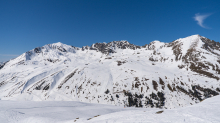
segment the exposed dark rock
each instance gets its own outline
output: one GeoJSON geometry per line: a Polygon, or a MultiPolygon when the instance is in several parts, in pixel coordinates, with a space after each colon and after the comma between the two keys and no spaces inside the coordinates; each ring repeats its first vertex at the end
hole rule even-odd
{"type": "Polygon", "coordinates": [[[203,64],[204,63],[198,62],[196,66],[196,64],[191,62],[190,67],[189,67],[192,71],[200,74],[208,77],[211,78],[218,80],[219,80],[219,77],[218,77],[213,74],[209,72],[208,72],[204,70],[209,68],[203,64]]]}
{"type": "Polygon", "coordinates": [[[127,62],[125,61],[115,61],[119,64],[116,64],[119,66],[127,62]]]}
{"type": "Polygon", "coordinates": [[[218,42],[213,41],[215,40],[211,40],[207,38],[200,36],[200,39],[205,43],[202,48],[203,48],[208,51],[214,53],[212,54],[220,55],[220,54],[213,52],[213,49],[220,51],[220,43],[218,42]]]}
{"type": "Polygon", "coordinates": [[[154,90],[156,90],[157,92],[158,88],[157,90],[158,86],[158,85],[156,81],[152,80],[152,82],[154,90]]]}
{"type": "Polygon", "coordinates": [[[8,61],[6,62],[5,62],[1,64],[0,65],[0,71],[6,64],[6,63],[10,62],[8,61]]]}
{"type": "Polygon", "coordinates": [[[37,53],[41,53],[41,49],[42,48],[38,47],[34,49],[34,52],[37,53]]]}
{"type": "Polygon", "coordinates": [[[108,88],[105,92],[105,94],[109,94],[110,92],[108,88]]]}
{"type": "Polygon", "coordinates": [[[163,92],[159,92],[156,94],[152,92],[152,94],[150,94],[150,97],[145,96],[147,97],[145,97],[146,99],[145,105],[148,106],[148,105],[153,108],[154,107],[158,108],[162,108],[165,104],[165,100],[164,93],[163,92]]]}
{"type": "Polygon", "coordinates": [[[136,50],[134,49],[139,49],[142,47],[135,45],[131,44],[127,41],[112,41],[114,42],[104,43],[96,43],[92,45],[89,49],[91,50],[95,50],[99,51],[104,54],[115,53],[117,52],[115,51],[117,48],[122,49],[131,49],[136,50]]]}

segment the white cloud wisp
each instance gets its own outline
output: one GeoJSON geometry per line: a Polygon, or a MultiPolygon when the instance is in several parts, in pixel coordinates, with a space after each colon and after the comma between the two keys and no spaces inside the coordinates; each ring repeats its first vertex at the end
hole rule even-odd
{"type": "Polygon", "coordinates": [[[196,13],[194,18],[196,22],[197,20],[198,25],[204,28],[209,28],[205,26],[204,27],[203,23],[205,19],[211,15],[212,14],[203,14],[197,13],[197,15],[196,13]]]}

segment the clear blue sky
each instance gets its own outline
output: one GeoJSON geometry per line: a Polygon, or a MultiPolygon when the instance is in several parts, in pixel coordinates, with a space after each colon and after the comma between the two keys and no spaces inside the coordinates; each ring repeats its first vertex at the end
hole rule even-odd
{"type": "Polygon", "coordinates": [[[131,44],[141,45],[148,44],[154,40],[159,40],[163,42],[170,42],[176,39],[196,34],[198,34],[219,42],[220,40],[220,0],[0,0],[0,61],[6,61],[34,48],[37,47],[52,43],[61,42],[70,45],[80,47],[98,42],[108,42],[116,40],[128,40],[131,44]]]}

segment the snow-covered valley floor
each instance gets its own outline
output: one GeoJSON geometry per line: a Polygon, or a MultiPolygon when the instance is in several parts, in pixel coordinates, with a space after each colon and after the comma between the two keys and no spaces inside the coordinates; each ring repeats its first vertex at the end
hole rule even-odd
{"type": "Polygon", "coordinates": [[[220,123],[220,116],[219,118],[220,111],[220,96],[216,96],[203,101],[201,103],[190,106],[174,109],[138,108],[130,108],[126,107],[126,108],[109,105],[98,104],[86,103],[71,101],[39,101],[41,102],[33,101],[0,101],[0,123],[67,123],[80,122],[109,123],[116,122],[120,123],[122,122],[126,123],[128,122],[159,123],[220,123]]]}

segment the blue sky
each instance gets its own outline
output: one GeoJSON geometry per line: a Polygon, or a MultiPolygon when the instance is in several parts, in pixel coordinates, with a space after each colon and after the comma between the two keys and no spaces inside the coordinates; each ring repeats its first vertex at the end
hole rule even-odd
{"type": "Polygon", "coordinates": [[[6,61],[34,48],[37,47],[52,43],[61,42],[70,45],[80,47],[98,42],[107,42],[121,40],[128,40],[131,44],[142,45],[148,44],[154,40],[159,40],[163,42],[170,42],[176,39],[186,37],[191,35],[198,34],[219,42],[220,38],[219,32],[220,32],[220,0],[0,0],[0,61],[6,61]]]}

